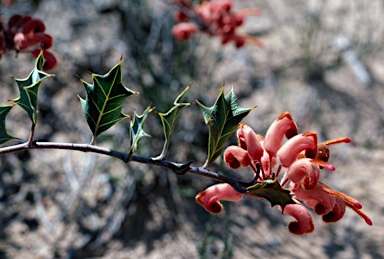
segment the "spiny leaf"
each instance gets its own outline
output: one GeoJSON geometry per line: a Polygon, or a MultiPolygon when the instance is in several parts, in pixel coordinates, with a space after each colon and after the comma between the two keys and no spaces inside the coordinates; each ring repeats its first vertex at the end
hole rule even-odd
{"type": "Polygon", "coordinates": [[[16,138],[9,135],[8,134],[6,130],[5,123],[5,121],[6,117],[11,109],[14,105],[9,105],[5,106],[0,106],[0,144],[2,144],[8,141],[16,138]]]}
{"type": "Polygon", "coordinates": [[[18,79],[14,78],[19,88],[20,93],[19,97],[10,101],[14,102],[23,108],[28,114],[31,120],[34,125],[36,124],[36,120],[38,92],[39,87],[41,82],[45,79],[52,76],[52,75],[46,73],[41,70],[44,63],[43,52],[41,52],[38,57],[36,61],[34,70],[30,73],[28,77],[24,79],[18,79]]]}
{"type": "Polygon", "coordinates": [[[295,204],[296,202],[292,199],[292,195],[290,190],[281,187],[280,183],[276,180],[265,180],[262,182],[249,187],[246,190],[246,195],[250,196],[254,196],[258,198],[262,197],[266,199],[270,202],[272,207],[276,205],[280,205],[284,211],[284,207],[289,204],[295,204]]]}
{"type": "Polygon", "coordinates": [[[86,91],[86,98],[85,100],[79,97],[81,102],[83,112],[87,122],[93,134],[93,141],[101,133],[105,131],[120,121],[128,117],[130,117],[121,112],[122,106],[126,98],[136,93],[124,86],[122,82],[122,76],[121,67],[122,59],[105,75],[100,75],[92,73],[93,84],[90,84],[82,80],[81,80],[85,87],[86,91]]]}
{"type": "Polygon", "coordinates": [[[188,85],[184,91],[179,95],[176,98],[174,102],[174,106],[166,113],[158,113],[161,119],[163,127],[165,139],[164,147],[162,152],[159,158],[162,159],[165,155],[167,151],[170,139],[170,137],[175,127],[177,119],[182,110],[186,107],[191,105],[191,103],[179,103],[181,99],[185,96],[190,87],[190,85],[188,85]]]}
{"type": "Polygon", "coordinates": [[[238,126],[241,121],[253,108],[240,108],[238,104],[237,99],[232,89],[225,97],[224,94],[224,85],[220,94],[215,103],[212,107],[207,107],[202,104],[197,100],[196,101],[201,108],[205,121],[209,128],[208,153],[208,157],[206,161],[204,166],[208,166],[212,162],[218,157],[220,156],[223,151],[225,143],[231,135],[238,127],[238,126]]]}
{"type": "Polygon", "coordinates": [[[135,111],[135,113],[130,125],[130,139],[131,145],[130,152],[133,152],[137,150],[138,144],[141,138],[144,137],[149,137],[150,135],[146,133],[143,129],[144,123],[149,113],[153,111],[154,108],[148,107],[145,110],[142,115],[137,115],[135,111]]]}

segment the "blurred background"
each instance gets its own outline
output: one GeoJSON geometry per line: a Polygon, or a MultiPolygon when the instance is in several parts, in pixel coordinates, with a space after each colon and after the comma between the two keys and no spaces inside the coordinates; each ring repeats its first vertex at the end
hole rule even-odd
{"type": "MultiPolygon", "coordinates": [[[[363,210],[373,219],[373,227],[369,226],[350,209],[342,220],[334,224],[325,224],[314,214],[315,233],[305,236],[293,236],[285,228],[292,219],[265,201],[247,198],[238,203],[225,204],[225,212],[214,217],[194,202],[194,196],[214,182],[194,175],[175,176],[171,171],[136,163],[125,164],[110,157],[59,150],[36,150],[4,155],[0,159],[0,258],[288,258],[384,258],[384,202],[383,162],[384,158],[384,22],[382,17],[384,2],[377,0],[330,1],[268,1],[258,0],[234,1],[234,9],[257,8],[263,13],[259,16],[247,17],[241,31],[257,37],[266,45],[263,49],[251,44],[237,50],[232,44],[221,45],[220,39],[199,34],[184,42],[178,42],[172,35],[174,7],[169,0],[131,0],[3,1],[0,11],[5,22],[14,14],[30,15],[44,21],[49,34],[55,39],[52,50],[59,63],[52,72],[55,76],[44,81],[40,87],[38,120],[35,138],[42,141],[89,143],[92,135],[82,113],[78,96],[85,97],[85,90],[78,77],[91,82],[90,72],[104,74],[123,57],[123,82],[128,88],[141,93],[127,99],[122,112],[132,115],[135,111],[140,115],[149,104],[159,112],[167,112],[177,95],[189,84],[194,83],[184,99],[190,103],[196,99],[211,107],[218,95],[224,82],[226,93],[233,87],[242,107],[257,106],[245,120],[256,132],[264,134],[272,122],[284,111],[290,111],[301,132],[314,130],[320,135],[320,141],[347,136],[352,139],[352,143],[331,146],[331,161],[337,170],[331,173],[323,171],[322,182],[353,197],[363,203],[363,210]]],[[[172,139],[167,159],[178,162],[193,160],[196,167],[205,163],[208,131],[197,104],[183,110],[172,139]]],[[[17,85],[10,76],[25,78],[34,67],[34,59],[26,54],[7,53],[0,59],[0,88],[1,104],[18,96],[17,85]]],[[[142,139],[137,155],[154,157],[160,154],[164,141],[160,118],[152,111],[144,128],[153,137],[142,139]]],[[[122,151],[129,151],[129,120],[125,120],[98,137],[98,145],[122,151]]],[[[15,106],[7,117],[7,132],[25,141],[29,137],[30,120],[23,110],[15,106]]],[[[246,178],[247,170],[230,172],[219,159],[209,169],[246,178]]],[[[232,137],[228,144],[234,144],[236,139],[232,137]]],[[[2,146],[18,143],[13,140],[2,146]]]]}

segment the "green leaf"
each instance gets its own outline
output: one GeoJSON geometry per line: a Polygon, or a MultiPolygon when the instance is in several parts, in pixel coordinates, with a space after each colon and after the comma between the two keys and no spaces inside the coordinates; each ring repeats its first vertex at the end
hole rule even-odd
{"type": "Polygon", "coordinates": [[[207,166],[222,154],[224,147],[225,143],[234,131],[236,131],[241,121],[253,108],[240,108],[238,104],[237,99],[232,89],[225,97],[224,94],[224,85],[220,94],[215,103],[212,107],[207,107],[202,104],[197,100],[196,101],[201,108],[205,121],[209,128],[208,153],[208,157],[206,161],[204,166],[207,166]]]}
{"type": "Polygon", "coordinates": [[[11,109],[14,105],[8,105],[6,106],[0,106],[0,144],[2,144],[8,141],[14,139],[18,139],[7,134],[5,125],[5,121],[6,117],[11,109]]]}
{"type": "Polygon", "coordinates": [[[293,195],[290,190],[281,187],[280,183],[276,180],[265,180],[262,182],[246,188],[246,195],[250,196],[254,196],[258,198],[262,197],[266,199],[270,202],[272,207],[276,205],[280,205],[284,211],[285,206],[289,204],[294,204],[296,203],[292,198],[293,195]]]}
{"type": "Polygon", "coordinates": [[[149,113],[153,111],[154,108],[148,107],[145,110],[142,115],[137,115],[135,111],[135,113],[130,125],[130,140],[131,144],[130,153],[131,153],[137,150],[138,144],[141,138],[144,137],[150,137],[150,135],[146,133],[143,129],[144,123],[149,113]]]}
{"type": "Polygon", "coordinates": [[[179,95],[176,98],[174,102],[174,106],[166,113],[158,113],[161,119],[163,127],[165,139],[164,147],[162,152],[160,156],[157,158],[161,159],[164,157],[167,151],[170,140],[170,137],[174,130],[178,116],[184,108],[191,105],[191,103],[180,103],[180,101],[185,95],[191,86],[189,84],[184,91],[179,95]]]}
{"type": "Polygon", "coordinates": [[[81,102],[83,112],[87,122],[93,134],[93,142],[97,136],[125,118],[130,117],[121,112],[123,104],[126,98],[136,93],[124,86],[122,82],[122,74],[121,67],[122,59],[121,59],[106,75],[100,75],[92,73],[93,84],[90,84],[82,80],[81,80],[85,87],[86,91],[86,98],[85,100],[79,97],[81,102]]]}
{"type": "Polygon", "coordinates": [[[28,77],[24,79],[18,79],[14,78],[19,88],[20,95],[17,99],[9,100],[17,104],[26,111],[30,118],[35,126],[37,117],[36,115],[37,111],[38,90],[41,82],[45,79],[52,76],[52,75],[46,73],[41,70],[44,63],[43,52],[41,52],[36,61],[34,70],[30,73],[28,77]]]}

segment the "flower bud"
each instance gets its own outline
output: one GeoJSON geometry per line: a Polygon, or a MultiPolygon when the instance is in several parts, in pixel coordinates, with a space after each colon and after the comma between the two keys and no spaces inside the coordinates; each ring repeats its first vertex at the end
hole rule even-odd
{"type": "Polygon", "coordinates": [[[221,212],[223,208],[222,204],[220,202],[221,200],[234,201],[240,201],[243,195],[238,192],[230,185],[226,183],[221,183],[209,187],[204,191],[200,193],[196,196],[196,201],[201,205],[208,211],[212,213],[217,214],[221,212]]]}
{"type": "Polygon", "coordinates": [[[319,215],[323,215],[329,213],[334,208],[336,200],[334,195],[331,194],[326,190],[330,188],[319,182],[313,189],[305,189],[300,185],[296,184],[292,190],[295,194],[296,198],[300,200],[305,202],[308,207],[314,208],[315,212],[319,215]]]}
{"type": "Polygon", "coordinates": [[[233,169],[237,169],[241,166],[245,167],[249,166],[252,162],[248,154],[248,152],[240,147],[236,146],[230,146],[225,150],[224,155],[224,160],[229,167],[233,169]]]}
{"type": "Polygon", "coordinates": [[[271,124],[266,134],[264,142],[264,148],[271,156],[275,156],[277,152],[281,146],[284,135],[288,138],[290,138],[298,134],[298,130],[296,125],[292,119],[292,118],[288,112],[284,112],[279,116],[275,122],[271,124]]]}
{"type": "Polygon", "coordinates": [[[249,156],[253,161],[260,162],[264,152],[264,150],[255,132],[248,126],[243,124],[242,123],[237,131],[237,136],[239,140],[240,147],[242,147],[248,151],[249,156]]]}
{"type": "Polygon", "coordinates": [[[312,218],[308,211],[303,205],[299,204],[289,204],[284,207],[283,213],[291,216],[295,218],[296,220],[297,221],[290,222],[288,225],[288,230],[292,233],[298,235],[308,234],[314,231],[314,226],[312,218]]]}
{"type": "Polygon", "coordinates": [[[332,210],[326,214],[323,215],[322,218],[324,222],[336,222],[341,219],[344,215],[346,208],[345,202],[342,198],[338,197],[336,197],[336,202],[332,210]]]}
{"type": "Polygon", "coordinates": [[[300,153],[305,150],[310,158],[315,158],[317,151],[317,137],[316,133],[312,132],[307,132],[309,133],[304,133],[300,135],[297,135],[288,140],[277,152],[277,156],[284,167],[287,167],[295,161],[300,153]]]}
{"type": "Polygon", "coordinates": [[[287,171],[287,175],[288,179],[295,183],[301,183],[303,188],[308,189],[313,189],[317,183],[319,179],[320,174],[320,170],[318,166],[315,164],[311,164],[311,159],[305,158],[294,161],[291,165],[290,165],[287,171]]]}
{"type": "Polygon", "coordinates": [[[186,40],[195,33],[197,32],[197,27],[194,23],[190,23],[184,22],[176,25],[172,28],[172,32],[175,37],[179,40],[186,40]]]}

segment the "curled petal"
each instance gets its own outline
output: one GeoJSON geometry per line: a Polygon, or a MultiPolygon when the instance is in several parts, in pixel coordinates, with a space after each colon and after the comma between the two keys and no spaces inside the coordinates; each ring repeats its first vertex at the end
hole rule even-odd
{"type": "Polygon", "coordinates": [[[279,116],[275,122],[271,124],[266,134],[264,142],[264,148],[271,156],[275,156],[281,145],[284,134],[288,139],[298,134],[298,130],[296,125],[292,119],[291,115],[286,111],[279,116]]]}
{"type": "Polygon", "coordinates": [[[9,19],[8,24],[8,28],[11,28],[17,25],[22,18],[23,17],[19,14],[16,14],[14,15],[9,19]]]}
{"type": "Polygon", "coordinates": [[[300,153],[305,150],[308,155],[307,157],[314,158],[317,152],[317,137],[316,133],[312,132],[308,132],[300,135],[297,135],[288,140],[277,152],[277,156],[284,167],[287,167],[295,161],[300,153]]]}
{"type": "Polygon", "coordinates": [[[336,222],[341,219],[344,215],[346,209],[346,205],[344,201],[344,200],[339,197],[336,197],[336,202],[332,210],[326,214],[323,215],[322,218],[324,222],[328,222],[328,223],[332,222],[336,222]]]}
{"type": "Polygon", "coordinates": [[[331,194],[326,190],[330,189],[319,181],[313,189],[304,189],[301,185],[297,184],[293,185],[292,191],[294,192],[297,199],[305,202],[307,206],[313,208],[315,212],[319,215],[323,215],[329,213],[334,208],[336,200],[335,196],[331,194]]]}
{"type": "Polygon", "coordinates": [[[39,19],[32,19],[26,23],[23,27],[23,28],[22,32],[27,35],[27,34],[31,34],[40,33],[45,31],[45,26],[43,22],[39,19]]]}
{"type": "Polygon", "coordinates": [[[57,62],[56,58],[55,57],[52,53],[48,51],[44,51],[43,56],[45,60],[43,67],[43,70],[50,70],[54,68],[56,66],[57,62]]]}
{"type": "Polygon", "coordinates": [[[241,166],[247,167],[248,166],[252,163],[247,151],[237,146],[230,146],[225,150],[224,155],[224,159],[228,166],[233,169],[237,169],[241,166]]]}
{"type": "Polygon", "coordinates": [[[288,225],[288,230],[292,233],[298,235],[308,234],[314,231],[314,226],[312,218],[310,214],[306,208],[303,205],[299,204],[289,204],[284,207],[283,213],[291,216],[295,218],[296,220],[297,221],[290,222],[288,225]]]}
{"type": "Polygon", "coordinates": [[[294,161],[291,165],[290,165],[287,171],[287,175],[288,179],[295,183],[301,183],[303,188],[308,189],[313,189],[317,183],[319,179],[320,174],[320,170],[318,166],[315,164],[311,164],[311,159],[305,158],[294,161]]]}
{"type": "Polygon", "coordinates": [[[32,17],[30,16],[22,16],[18,14],[17,14],[13,16],[12,16],[9,21],[8,24],[8,28],[14,33],[20,28],[21,28],[27,23],[31,20],[32,20],[32,17]]]}
{"type": "Polygon", "coordinates": [[[175,37],[179,40],[186,40],[190,37],[195,33],[197,32],[197,26],[193,23],[184,22],[176,25],[172,28],[172,32],[175,37]]]}
{"type": "Polygon", "coordinates": [[[240,146],[247,150],[249,156],[253,161],[260,162],[264,152],[264,150],[255,132],[249,126],[242,124],[239,127],[238,131],[237,129],[237,138],[238,136],[240,146]]]}
{"type": "Polygon", "coordinates": [[[28,44],[28,46],[33,46],[39,43],[40,43],[40,47],[43,49],[47,49],[51,47],[53,42],[53,40],[51,36],[47,34],[43,33],[37,33],[27,38],[28,44]]]}
{"type": "Polygon", "coordinates": [[[212,213],[217,214],[221,212],[223,208],[222,204],[220,202],[221,200],[234,201],[240,201],[243,195],[236,191],[233,187],[226,183],[222,183],[211,186],[204,191],[200,193],[196,196],[196,201],[201,205],[208,211],[212,213]]]}

